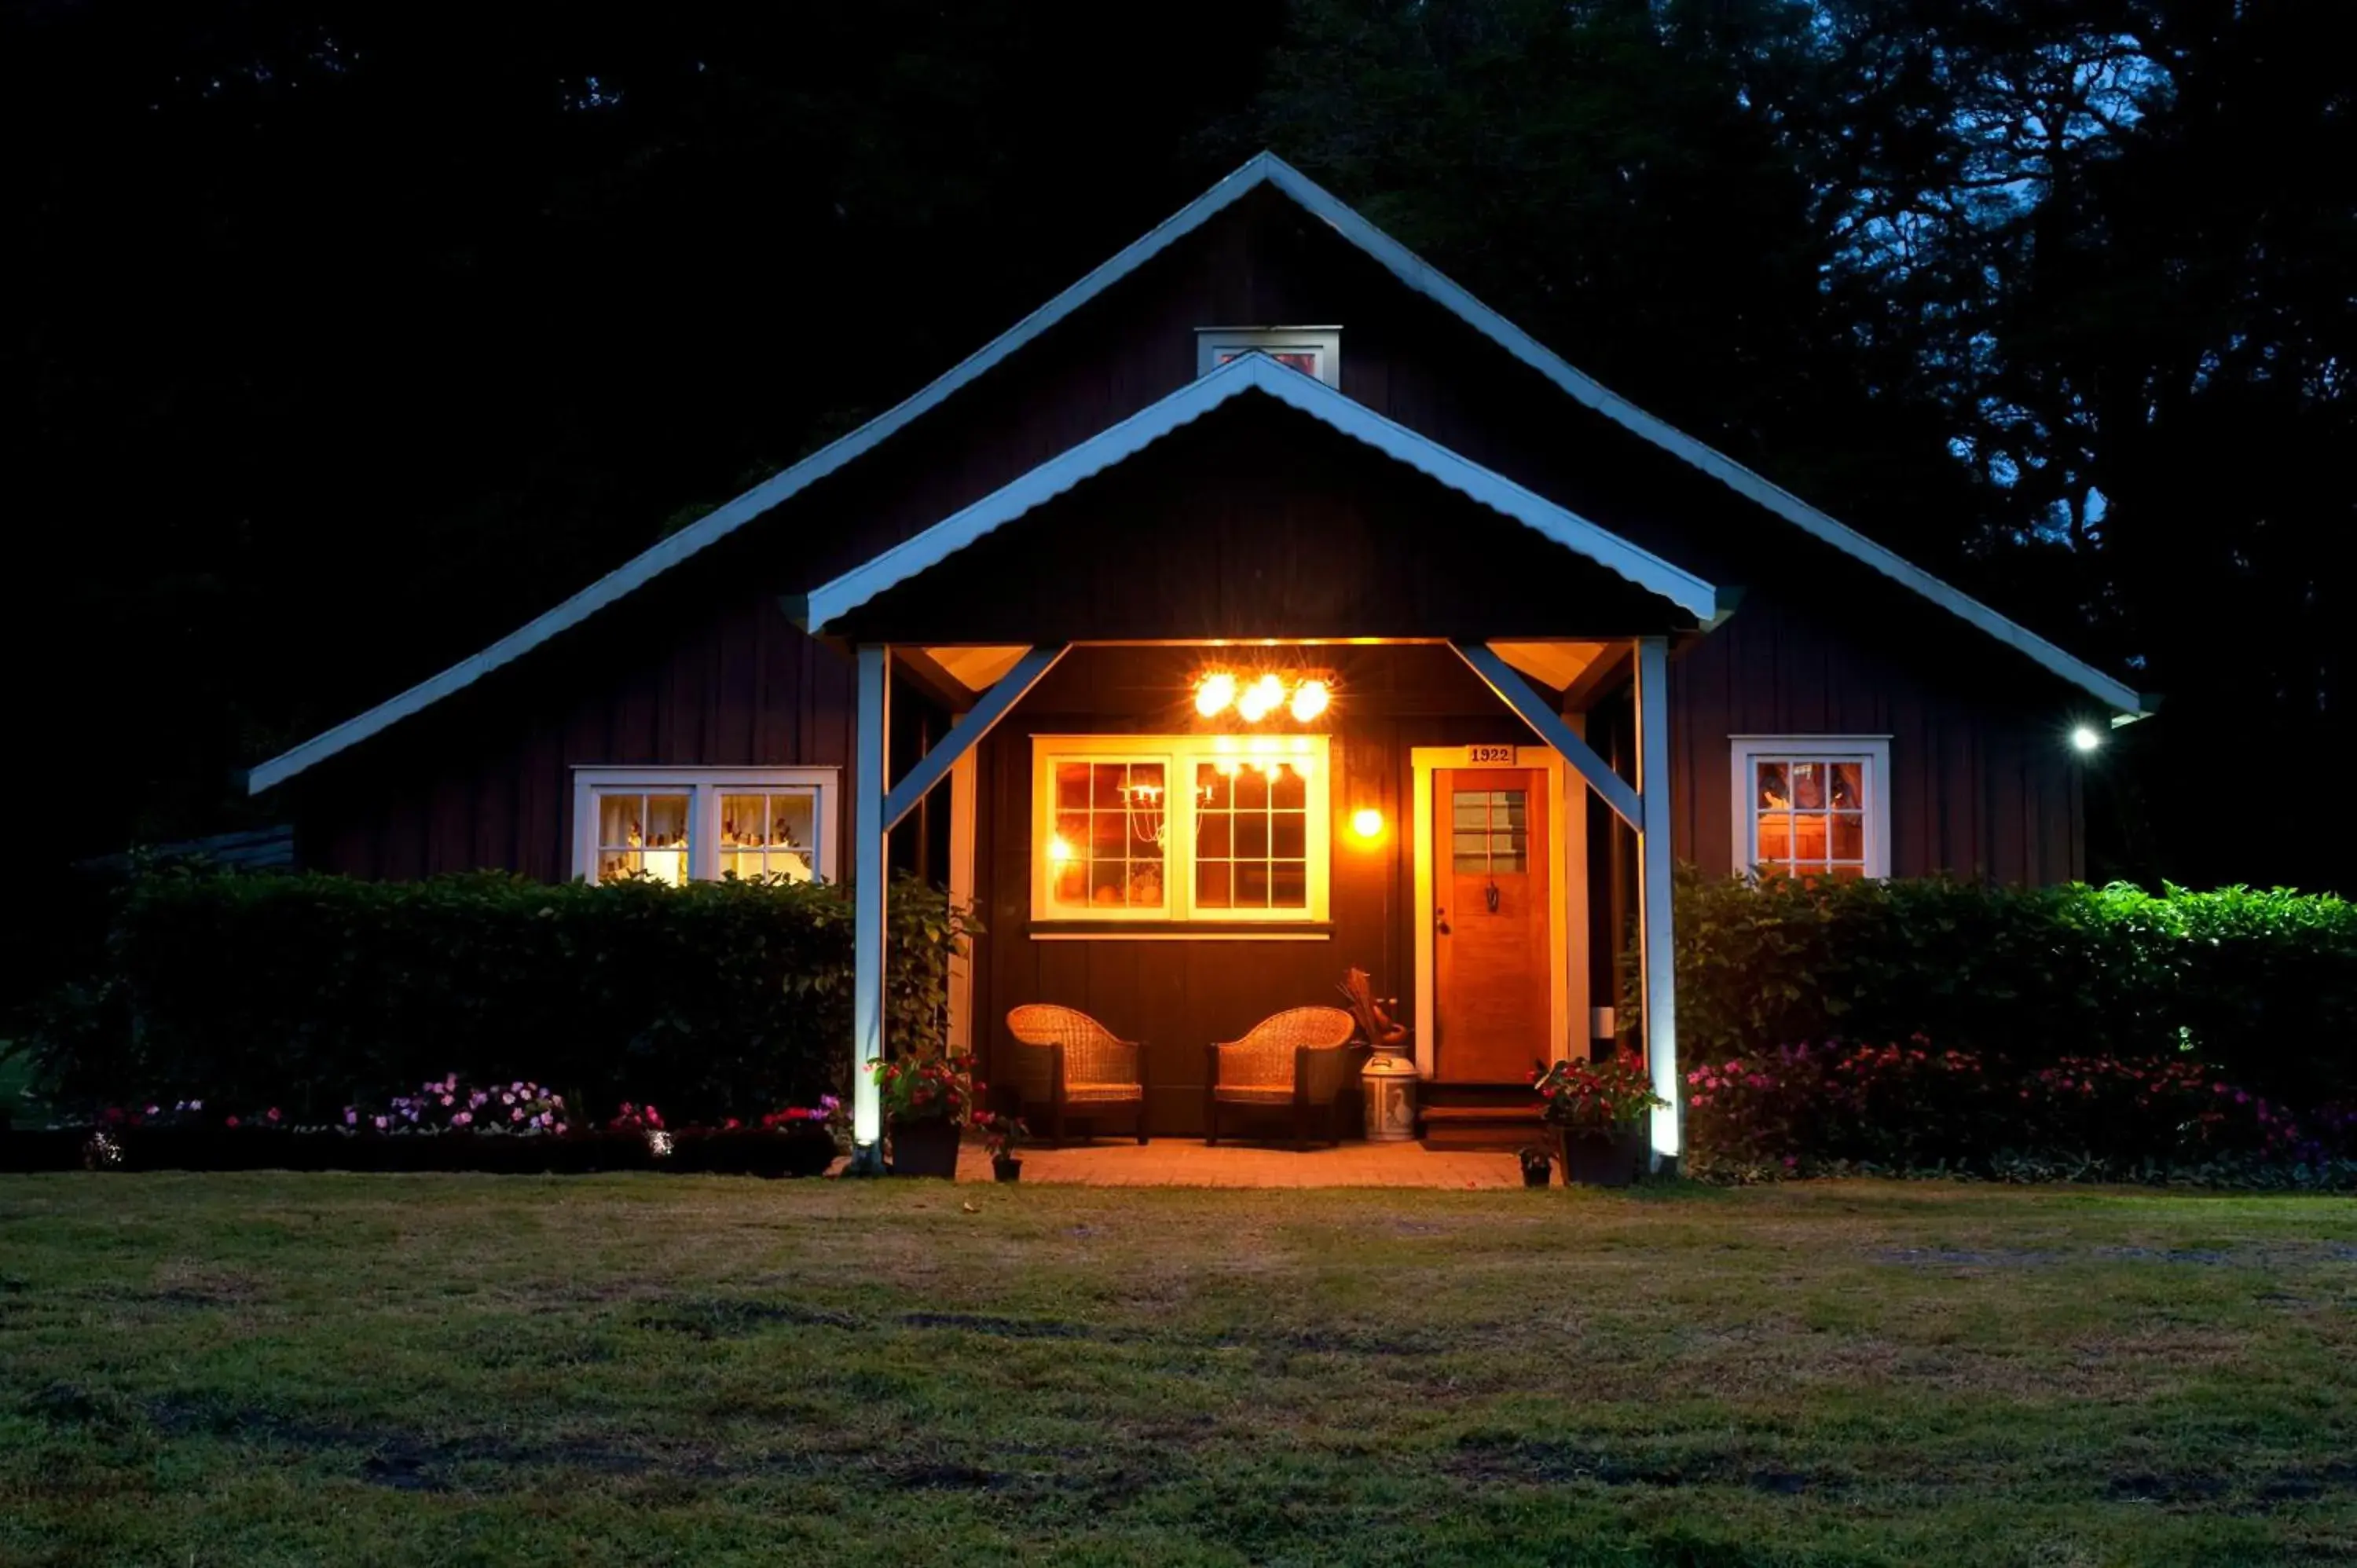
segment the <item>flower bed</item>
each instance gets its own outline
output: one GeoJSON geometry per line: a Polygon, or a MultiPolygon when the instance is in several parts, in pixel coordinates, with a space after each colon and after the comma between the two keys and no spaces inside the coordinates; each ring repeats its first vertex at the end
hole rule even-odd
{"type": "Polygon", "coordinates": [[[1941,1048],[1919,1035],[1903,1043],[1867,1046],[1834,1041],[1733,1055],[1693,1068],[1684,1075],[1690,1171],[1716,1179],[1751,1180],[1849,1171],[2016,1176],[2027,1179],[2213,1179],[2264,1185],[2347,1185],[2357,1178],[2357,1115],[2331,1106],[2301,1116],[2184,1057],[2067,1056],[2031,1069],[1975,1051],[1941,1048]]]}
{"type": "Polygon", "coordinates": [[[88,1127],[0,1132],[0,1174],[89,1168],[93,1133],[102,1131],[121,1157],[103,1163],[123,1170],[226,1172],[256,1170],[565,1175],[643,1170],[784,1177],[823,1175],[837,1154],[834,1136],[822,1123],[803,1122],[773,1128],[680,1129],[668,1133],[670,1153],[659,1157],[642,1132],[600,1130],[523,1135],[465,1131],[402,1134],[322,1128],[282,1128],[266,1125],[130,1127],[109,1131],[88,1127]]]}

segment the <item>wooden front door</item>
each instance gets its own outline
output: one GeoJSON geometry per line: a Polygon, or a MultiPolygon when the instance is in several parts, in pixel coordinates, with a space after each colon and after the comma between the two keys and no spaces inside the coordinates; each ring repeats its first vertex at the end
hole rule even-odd
{"type": "Polygon", "coordinates": [[[1551,1060],[1551,960],[1549,938],[1553,852],[1544,768],[1436,769],[1433,793],[1435,1070],[1439,1082],[1515,1083],[1524,1081],[1534,1061],[1551,1060]]]}

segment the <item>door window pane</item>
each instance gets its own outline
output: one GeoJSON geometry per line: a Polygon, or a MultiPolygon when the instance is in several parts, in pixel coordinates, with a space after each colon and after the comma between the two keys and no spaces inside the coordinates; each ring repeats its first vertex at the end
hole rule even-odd
{"type": "Polygon", "coordinates": [[[1454,870],[1464,875],[1523,874],[1528,870],[1528,802],[1525,789],[1454,792],[1452,850],[1454,870]]]}

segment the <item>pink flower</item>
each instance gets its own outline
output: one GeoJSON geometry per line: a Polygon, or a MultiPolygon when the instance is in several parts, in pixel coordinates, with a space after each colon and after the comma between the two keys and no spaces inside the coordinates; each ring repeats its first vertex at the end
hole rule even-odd
{"type": "Polygon", "coordinates": [[[355,1108],[347,1107],[344,1112],[344,1118],[346,1125],[350,1126],[358,1125],[359,1114],[355,1108]]]}
{"type": "Polygon", "coordinates": [[[551,1104],[557,1108],[562,1109],[565,1103],[562,1095],[551,1095],[549,1099],[551,1104]]]}
{"type": "Polygon", "coordinates": [[[272,1107],[266,1111],[266,1119],[273,1122],[278,1122],[281,1118],[279,1108],[272,1107]]]}
{"type": "Polygon", "coordinates": [[[225,1118],[225,1126],[234,1128],[240,1125],[240,1119],[234,1115],[231,1115],[225,1118]]]}
{"type": "Polygon", "coordinates": [[[439,1097],[439,1103],[445,1107],[449,1107],[455,1102],[452,1094],[445,1093],[439,1097]]]}
{"type": "Polygon", "coordinates": [[[457,1075],[453,1072],[446,1075],[442,1082],[442,1087],[445,1090],[455,1092],[458,1082],[457,1075]]]}
{"type": "Polygon", "coordinates": [[[381,1131],[388,1129],[389,1120],[385,1115],[377,1115],[373,1119],[376,1129],[381,1131]]]}
{"type": "Polygon", "coordinates": [[[522,1108],[519,1106],[511,1111],[511,1122],[522,1121],[525,1113],[522,1108]]]}
{"type": "Polygon", "coordinates": [[[461,1111],[452,1117],[452,1126],[466,1126],[471,1123],[472,1116],[470,1112],[461,1111]]]}

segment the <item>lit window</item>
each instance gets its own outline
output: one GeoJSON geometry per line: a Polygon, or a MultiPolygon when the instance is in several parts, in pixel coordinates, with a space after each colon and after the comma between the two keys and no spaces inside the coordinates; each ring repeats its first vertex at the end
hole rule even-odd
{"type": "Polygon", "coordinates": [[[642,875],[674,886],[689,880],[776,877],[802,882],[833,876],[834,768],[581,768],[575,770],[576,875],[607,881],[642,875]]]}
{"type": "Polygon", "coordinates": [[[1255,351],[1332,386],[1339,386],[1340,328],[1201,328],[1198,330],[1199,374],[1207,374],[1243,355],[1255,351]]]}
{"type": "Polygon", "coordinates": [[[1327,918],[1329,818],[1327,736],[1264,735],[1246,736],[1047,736],[1035,739],[1035,920],[1321,922],[1327,918]]]}
{"type": "Polygon", "coordinates": [[[1733,742],[1734,850],[1738,870],[1842,880],[1889,875],[1888,737],[1825,736],[1735,736],[1733,742]]]}

